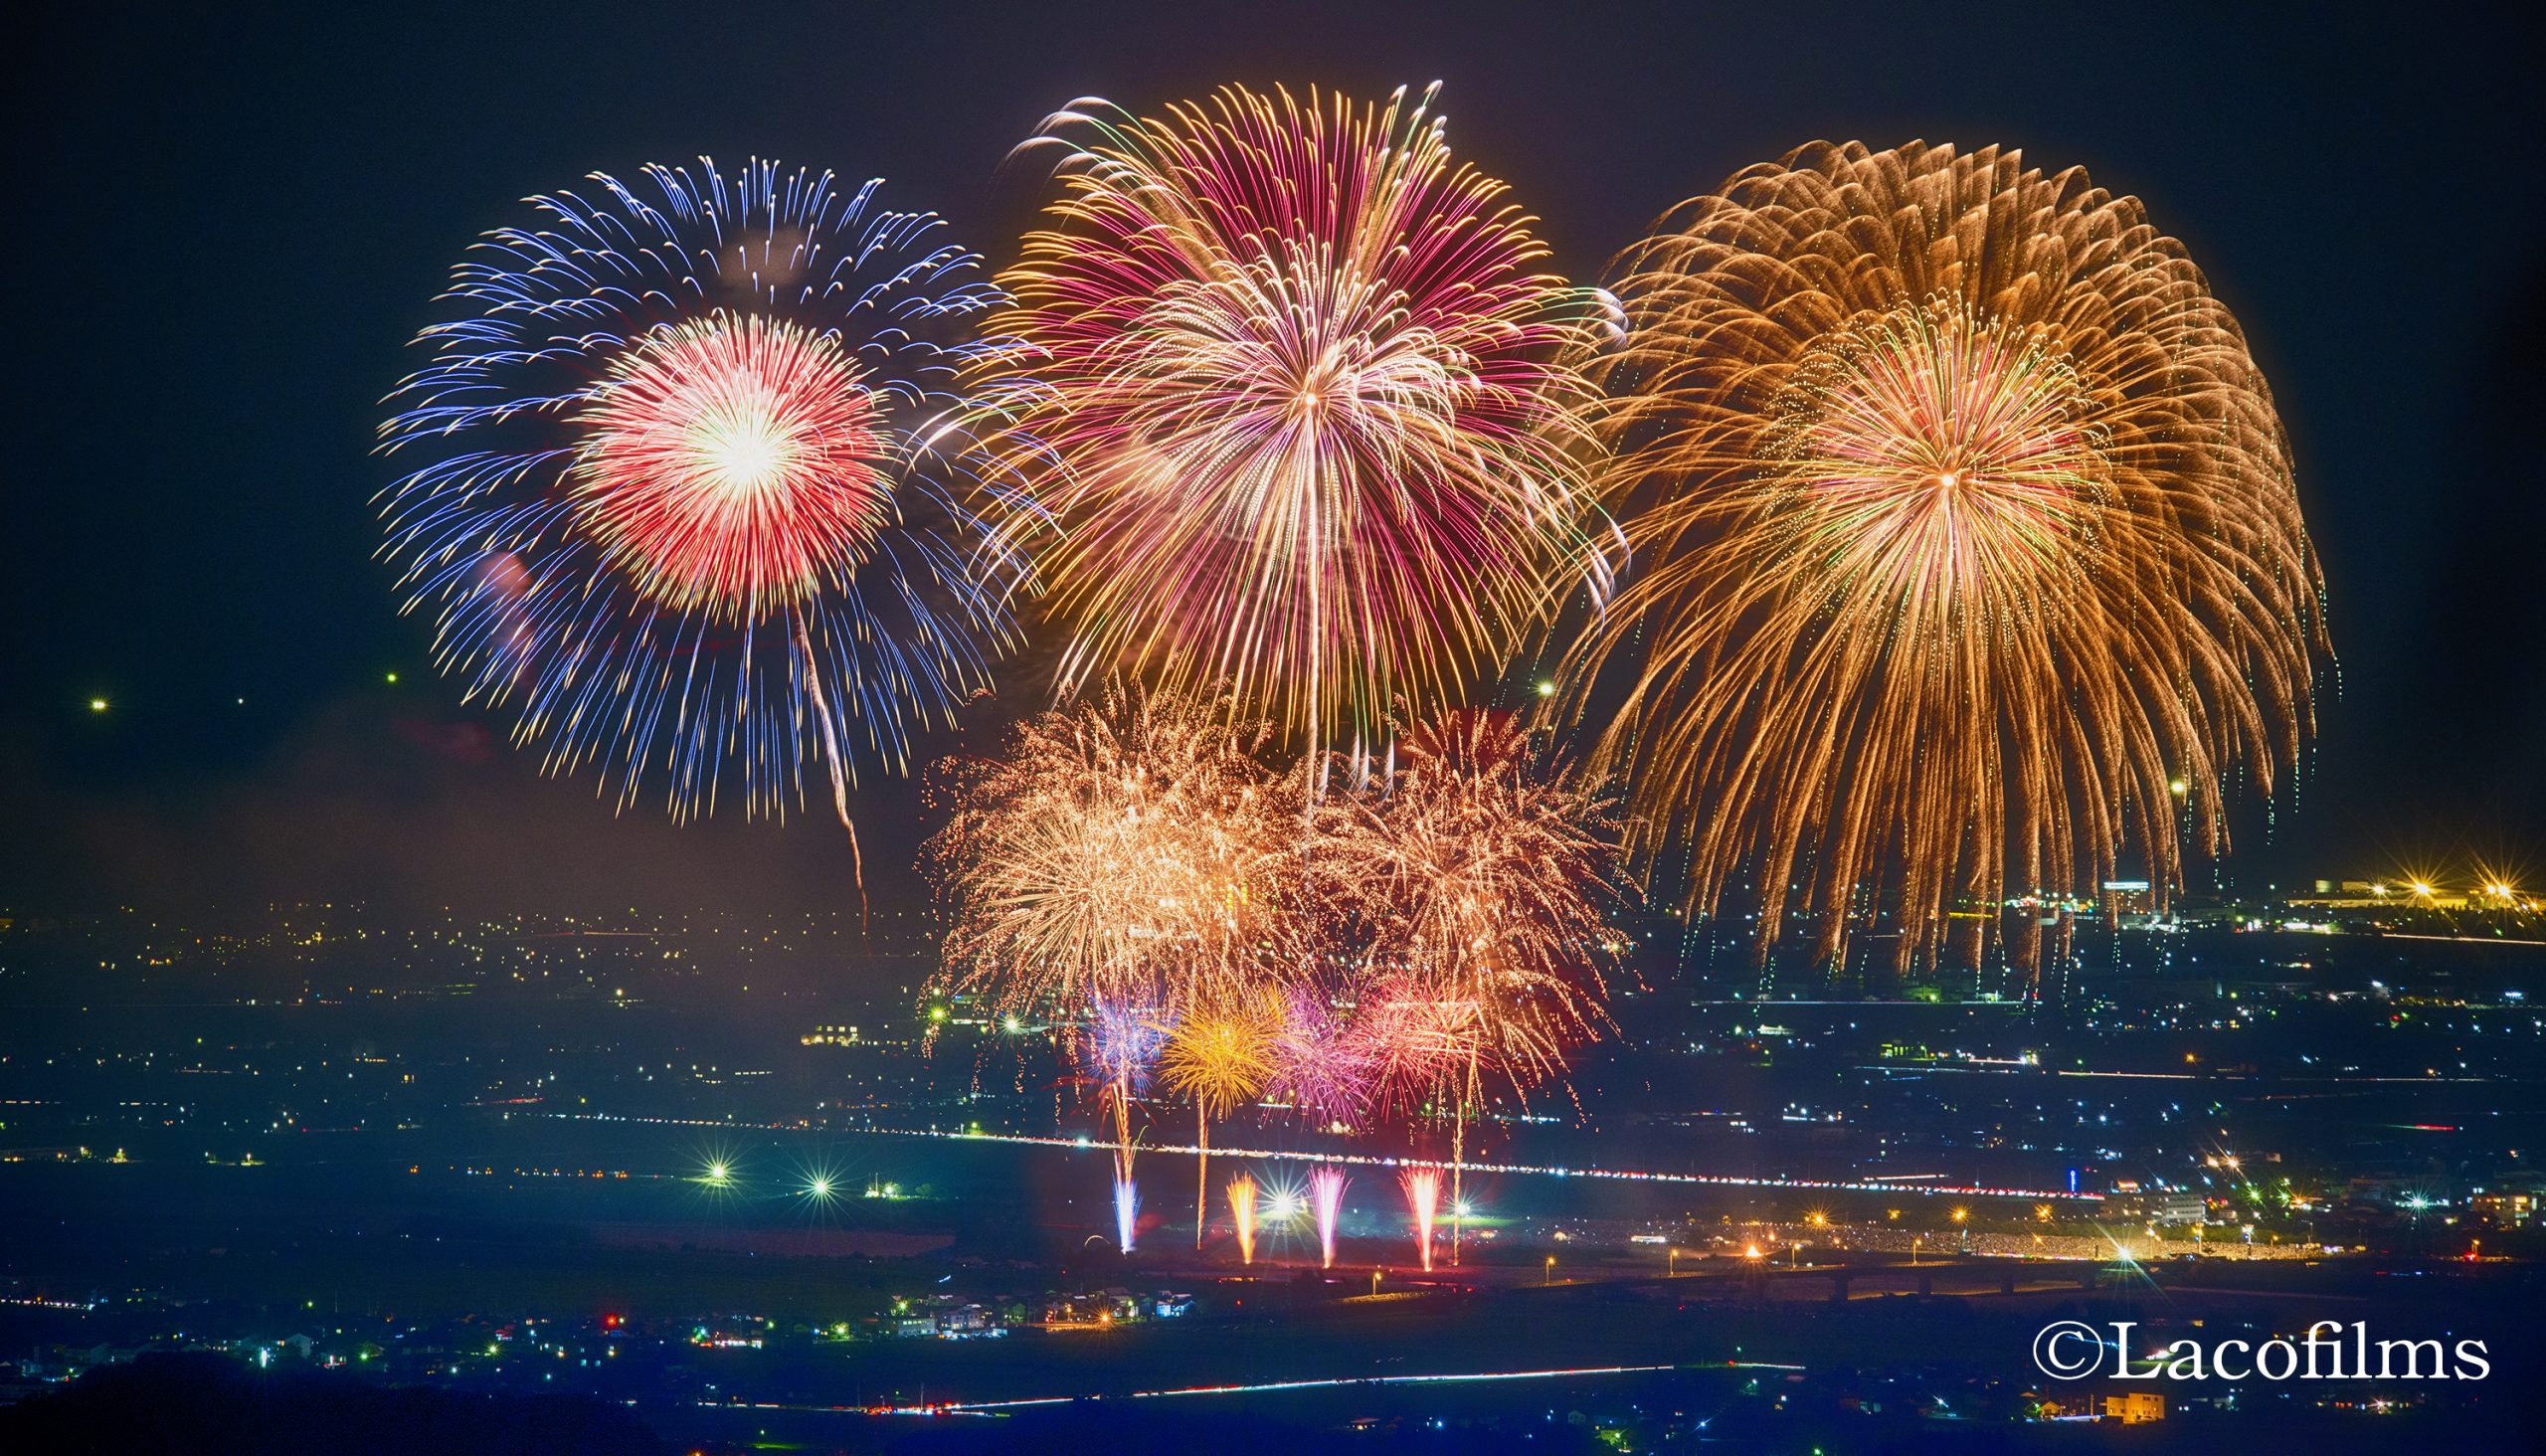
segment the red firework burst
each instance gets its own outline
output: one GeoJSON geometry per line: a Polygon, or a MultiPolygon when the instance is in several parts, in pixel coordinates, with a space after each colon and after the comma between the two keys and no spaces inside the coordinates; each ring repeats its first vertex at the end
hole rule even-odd
{"type": "Polygon", "coordinates": [[[589,526],[647,594],[669,605],[737,621],[772,603],[801,601],[862,559],[889,511],[875,410],[854,366],[833,340],[781,321],[719,314],[661,331],[625,354],[578,420],[589,432],[578,454],[574,493],[589,526]]]}

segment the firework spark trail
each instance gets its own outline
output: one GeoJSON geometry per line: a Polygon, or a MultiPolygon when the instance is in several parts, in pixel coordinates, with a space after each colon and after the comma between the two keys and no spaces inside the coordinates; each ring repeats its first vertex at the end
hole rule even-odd
{"type": "MultiPolygon", "coordinates": [[[[2076,169],[2047,176],[2009,150],[1813,144],[1677,210],[1621,262],[1625,343],[1585,366],[1612,390],[1605,501],[1635,534],[1641,568],[1567,658],[1568,678],[1627,692],[1592,761],[1633,781],[1630,845],[1647,868],[1689,846],[1688,909],[1712,914],[1730,892],[1752,894],[1762,958],[1797,911],[1816,925],[1816,953],[1841,963],[1850,931],[1897,895],[1896,970],[1948,954],[1979,964],[1990,921],[1948,921],[1952,906],[1999,907],[2013,891],[2064,896],[2114,874],[2125,844],[2145,855],[2160,893],[2181,883],[2183,850],[2225,851],[2224,793],[2241,764],[2270,792],[2311,729],[2314,655],[2325,647],[2321,577],[2300,516],[2286,436],[2236,322],[2178,244],[2076,169]]],[[[2040,959],[2031,921],[2012,948],[2020,964],[2040,959]]]]}
{"type": "Polygon", "coordinates": [[[1453,163],[1430,92],[1377,106],[1225,88],[1209,100],[1142,119],[1089,97],[1054,115],[1031,147],[1056,150],[1059,195],[1003,279],[1016,301],[992,324],[1037,350],[1032,369],[985,371],[1017,427],[1001,454],[1031,495],[999,494],[987,508],[1012,550],[1036,556],[1050,584],[1047,610],[1072,636],[1059,673],[1061,690],[1119,671],[1182,691],[1229,681],[1240,710],[1311,746],[1364,743],[1393,699],[1443,702],[1505,663],[1518,634],[1546,619],[1573,580],[1605,593],[1610,530],[1586,531],[1584,384],[1563,359],[1599,316],[1592,293],[1536,272],[1546,253],[1498,182],[1453,163]]]}
{"type": "Polygon", "coordinates": [[[1339,1169],[1321,1166],[1312,1173],[1310,1180],[1311,1196],[1317,1224],[1322,1254],[1322,1267],[1332,1268],[1335,1260],[1337,1224],[1340,1218],[1342,1198],[1350,1179],[1339,1169]]]}
{"type": "Polygon", "coordinates": [[[564,775],[594,764],[623,807],[658,781],[674,818],[711,813],[730,779],[749,815],[783,816],[818,759],[843,821],[860,761],[906,773],[913,735],[988,685],[988,662],[1014,640],[1007,603],[1028,573],[957,497],[1004,489],[971,442],[978,403],[960,392],[960,376],[1013,357],[1015,340],[956,341],[968,318],[1004,301],[933,216],[881,210],[873,182],[843,193],[832,178],[757,161],[728,177],[703,159],[698,169],[649,167],[633,183],[598,174],[592,199],[569,191],[531,199],[535,220],[489,233],[444,294],[456,315],[419,334],[432,359],[393,390],[380,450],[412,467],[379,498],[406,608],[436,615],[435,662],[470,699],[515,710],[515,742],[542,745],[542,768],[564,775]]]}
{"type": "Polygon", "coordinates": [[[1426,1273],[1433,1269],[1433,1235],[1441,1190],[1439,1170],[1427,1169],[1409,1169],[1401,1174],[1401,1183],[1407,1198],[1418,1243],[1421,1267],[1426,1273]]]}
{"type": "Polygon", "coordinates": [[[1114,1183],[1113,1202],[1118,1248],[1127,1255],[1133,1251],[1137,1232],[1139,1197],[1135,1183],[1127,1173],[1117,1177],[1114,1183]]]}
{"type": "Polygon", "coordinates": [[[1097,1073],[1104,1101],[1115,1120],[1118,1178],[1129,1179],[1136,1146],[1131,1131],[1132,1104],[1145,1093],[1167,1034],[1165,1019],[1159,1013],[1102,1000],[1093,1007],[1085,1033],[1079,1039],[1079,1049],[1088,1066],[1097,1073]]]}
{"type": "Polygon", "coordinates": [[[1251,1177],[1241,1174],[1231,1179],[1227,1186],[1227,1195],[1242,1262],[1251,1266],[1253,1256],[1256,1210],[1256,1186],[1251,1177]]]}

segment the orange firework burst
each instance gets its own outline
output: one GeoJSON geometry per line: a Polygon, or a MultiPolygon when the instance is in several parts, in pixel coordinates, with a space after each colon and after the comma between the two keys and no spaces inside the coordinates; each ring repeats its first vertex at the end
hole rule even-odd
{"type": "Polygon", "coordinates": [[[1185,1013],[1170,1031],[1158,1060],[1158,1079],[1171,1092],[1191,1099],[1205,1118],[1223,1118],[1270,1086],[1275,1076],[1274,1046],[1283,1024],[1279,1003],[1264,994],[1239,994],[1218,1004],[1201,1005],[1185,1013]]]}
{"type": "Polygon", "coordinates": [[[990,508],[1021,549],[1029,536],[1051,584],[1049,611],[1071,632],[1061,686],[1120,669],[1175,689],[1227,680],[1239,704],[1313,746],[1364,738],[1397,695],[1438,703],[1499,664],[1571,573],[1604,585],[1604,565],[1584,547],[1584,383],[1562,360],[1594,313],[1589,292],[1536,271],[1546,252],[1498,182],[1453,162],[1429,93],[1376,106],[1231,88],[1151,120],[1087,99],[1047,120],[1062,193],[1003,280],[1016,305],[997,320],[1042,356],[1027,378],[993,371],[1013,395],[1010,466],[1033,479],[1031,498],[1006,494],[990,508]]]}
{"type": "MultiPolygon", "coordinates": [[[[1881,154],[1856,144],[1810,146],[1676,211],[1622,263],[1627,341],[1595,367],[1620,398],[1603,431],[1617,448],[1605,491],[1646,562],[1568,662],[1588,682],[1615,669],[1629,705],[1600,739],[1594,762],[1633,781],[1632,845],[1649,866],[1687,839],[1690,908],[1711,913],[1733,887],[1754,885],[1763,957],[1797,897],[1826,959],[1842,960],[1849,927],[1898,892],[1897,967],[1939,952],[1951,907],[1993,907],[2016,890],[2064,894],[2113,873],[2123,843],[2136,842],[2161,887],[2180,883],[2182,845],[2224,850],[2223,785],[2241,762],[2269,789],[2312,724],[2313,654],[2324,645],[2319,573],[2299,515],[2285,436],[2236,323],[2177,244],[2076,170],[2045,176],[2010,151],[1913,145],[1881,154]]],[[[1990,923],[1984,912],[1962,950],[1976,965],[1990,923]]]]}
{"type": "Polygon", "coordinates": [[[1227,1003],[1225,992],[1285,968],[1266,948],[1279,943],[1289,921],[1276,913],[1286,860],[1295,853],[1297,816],[1249,750],[1253,741],[1211,701],[1135,690],[1034,717],[1018,727],[1001,757],[958,770],[951,819],[926,848],[959,904],[944,950],[952,989],[983,997],[999,1007],[1082,1014],[1099,1004],[1152,1009],[1167,1024],[1189,1010],[1227,1003]]]}

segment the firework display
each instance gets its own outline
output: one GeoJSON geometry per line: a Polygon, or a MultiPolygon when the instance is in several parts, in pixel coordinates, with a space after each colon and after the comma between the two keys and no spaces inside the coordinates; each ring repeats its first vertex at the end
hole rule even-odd
{"type": "Polygon", "coordinates": [[[1704,913],[1734,891],[1754,902],[1762,955],[1792,913],[1816,923],[1818,954],[1839,962],[1852,927],[1897,904],[1896,968],[1945,952],[1976,962],[1998,906],[2012,893],[2066,894],[2114,874],[2127,843],[2161,888],[2180,883],[2184,852],[2225,849],[2224,794],[2241,770],[2267,788],[2291,769],[2311,719],[2312,658],[2324,641],[2318,569],[2299,515],[2286,437],[2237,324],[2177,243],[2077,169],[2046,175],[2011,150],[1912,145],[1881,153],[1853,144],[1809,146],[1678,209],[1621,262],[1625,342],[1589,365],[1615,397],[1601,428],[1615,447],[1604,495],[1635,540],[1640,567],[1571,655],[1576,678],[1624,690],[1629,708],[1598,736],[1593,763],[1633,782],[1632,846],[1649,867],[1686,855],[1688,907],[1704,913]]]}
{"type": "Polygon", "coordinates": [[[1050,118],[1036,146],[1054,153],[1060,194],[1002,281],[1016,302],[994,321],[1036,351],[1031,369],[999,376],[1018,428],[1000,454],[1033,490],[992,501],[1004,541],[1035,554],[1050,585],[1047,612],[1068,635],[1061,688],[1119,671],[1176,690],[1227,682],[1244,711],[1311,745],[1364,741],[1397,696],[1438,704],[1503,665],[1518,633],[1546,617],[1572,578],[1603,584],[1605,567],[1585,541],[1583,382],[1560,361],[1594,316],[1591,293],[1538,271],[1545,253],[1499,183],[1453,161],[1430,92],[1377,105],[1233,88],[1149,119],[1088,99],[1050,118]]]}
{"type": "Polygon", "coordinates": [[[1250,753],[1256,742],[1211,700],[1122,689],[1021,723],[1000,756],[960,765],[951,778],[952,814],[924,851],[961,900],[944,949],[955,990],[1002,1007],[1109,1005],[1158,1025],[1191,1007],[1209,1005],[1282,965],[1265,950],[1282,932],[1278,892],[1283,858],[1294,846],[1297,810],[1284,807],[1270,774],[1250,753]]]}
{"type": "Polygon", "coordinates": [[[1283,1027],[1283,1005],[1275,996],[1258,993],[1213,998],[1184,1015],[1167,1039],[1158,1061],[1158,1075],[1163,1086],[1191,1100],[1195,1110],[1197,1162],[1195,1240],[1199,1248],[1207,1219],[1208,1130],[1213,1117],[1224,1117],[1266,1090],[1277,1073],[1271,1051],[1283,1027]]]}
{"type": "Polygon", "coordinates": [[[1469,1129],[1498,1086],[1525,1100],[1606,1024],[1604,968],[1624,947],[1603,916],[1622,900],[1607,797],[1537,750],[1512,714],[1452,713],[1405,728],[1384,772],[1313,797],[1305,789],[1325,755],[1310,755],[1277,781],[1212,701],[1129,690],[1033,718],[1012,733],[1003,756],[967,765],[949,779],[951,814],[929,850],[955,912],[939,992],[1050,1023],[1090,1077],[1111,1120],[1118,1190],[1131,1186],[1135,1105],[1154,1097],[1192,1108],[1196,1248],[1207,1234],[1211,1125],[1250,1107],[1336,1135],[1369,1131],[1385,1121],[1447,1124],[1454,1201],[1469,1129]]]}
{"type": "Polygon", "coordinates": [[[841,818],[861,764],[906,773],[916,729],[949,720],[1013,637],[1006,601],[1025,569],[958,499],[981,485],[959,377],[1015,353],[1013,342],[969,331],[1001,297],[933,215],[883,209],[872,181],[844,191],[831,177],[758,161],[727,175],[703,158],[696,169],[650,166],[631,182],[595,173],[591,196],[566,191],[530,199],[534,219],[489,233],[452,275],[453,316],[418,336],[431,360],[394,390],[381,450],[413,467],[381,496],[388,544],[409,608],[435,614],[437,662],[473,699],[504,707],[556,774],[595,764],[623,806],[658,783],[675,818],[707,813],[730,794],[751,814],[784,815],[818,761],[841,818]]]}
{"type": "Polygon", "coordinates": [[[1135,1250],[1142,1141],[1195,1157],[1194,1246],[1206,1240],[1212,1156],[1319,1161],[1304,1183],[1223,1183],[1240,1262],[1306,1215],[1332,1268],[1350,1164],[1394,1168],[1425,1272],[1445,1209],[1459,1262],[1471,1139],[1527,1118],[1608,1031],[1640,879],[1695,919],[1742,908],[1760,959],[1803,925],[1827,965],[1877,930],[1895,969],[2046,955],[2040,910],[2144,861],[2161,903],[2193,856],[2225,852],[2230,795],[2295,773],[2327,635],[2287,440],[2235,319],[2137,203],[1998,148],[1812,144],[1668,214],[1597,291],[1564,282],[1501,183],[1452,158],[1431,91],[1380,102],[1233,87],[1146,117],[1088,98],[1052,115],[1020,154],[1050,161],[1052,198],[996,282],[936,220],[809,171],[660,167],[541,197],[460,263],[379,436],[402,474],[379,501],[406,608],[435,618],[435,662],[560,775],[592,770],[622,809],[656,791],[672,815],[785,816],[817,784],[844,824],[860,773],[908,774],[919,736],[983,695],[1029,600],[1053,635],[1052,691],[928,779],[938,825],[919,850],[947,918],[928,1041],[991,1016],[1018,1070],[1107,1125],[1115,1246],[1135,1250]],[[1553,663],[1532,717],[1472,705],[1516,694],[1525,647],[1553,663]]]}
{"type": "MultiPolygon", "coordinates": [[[[1003,756],[960,767],[952,779],[953,814],[924,851],[960,900],[943,948],[950,990],[1006,1009],[1050,1010],[1086,1020],[1082,1055],[1101,1077],[1116,1120],[1117,1178],[1128,1182],[1134,1151],[1131,1104],[1153,1072],[1171,1075],[1178,1090],[1194,1095],[1200,1124],[1261,1087],[1269,1075],[1261,1049],[1229,1019],[1268,977],[1279,979],[1291,963],[1279,953],[1295,922],[1280,913],[1280,874],[1298,815],[1280,806],[1270,774],[1247,752],[1254,743],[1210,702],[1128,689],[1032,718],[1017,728],[1003,756]]],[[[1197,1241],[1206,1199],[1197,1196],[1197,1241]]]]}

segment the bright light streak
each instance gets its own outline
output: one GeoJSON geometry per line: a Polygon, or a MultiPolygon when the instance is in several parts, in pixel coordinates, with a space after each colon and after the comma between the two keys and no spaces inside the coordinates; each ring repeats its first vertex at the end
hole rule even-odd
{"type": "Polygon", "coordinates": [[[1322,1255],[1322,1266],[1330,1268],[1334,1265],[1336,1229],[1341,1210],[1341,1200],[1349,1180],[1341,1170],[1330,1167],[1320,1167],[1311,1176],[1312,1198],[1316,1208],[1322,1255]]]}
{"type": "Polygon", "coordinates": [[[1252,1264],[1257,1203],[1255,1185],[1251,1178],[1241,1174],[1231,1180],[1227,1185],[1227,1194],[1243,1263],[1252,1264]]]}
{"type": "MultiPolygon", "coordinates": [[[[1578,1377],[1655,1372],[1680,1368],[1670,1365],[1638,1365],[1508,1371],[1333,1377],[1239,1384],[1218,1384],[1133,1392],[1126,1395],[1070,1395],[886,1407],[877,1414],[926,1415],[1010,1409],[1102,1399],[1149,1399],[1223,1394],[1243,1394],[1345,1387],[1468,1383],[1578,1377]]],[[[1807,1366],[1761,1362],[1728,1361],[1708,1367],[1801,1371],[1807,1366]]],[[[754,1408],[793,1408],[774,1405],[754,1408]]]]}
{"type": "MultiPolygon", "coordinates": [[[[1825,1180],[1755,1176],[1688,1174],[1667,1172],[1403,1158],[1381,1155],[1215,1146],[1205,1150],[1191,1144],[1145,1144],[1143,1152],[1176,1155],[1199,1154],[1252,1160],[1301,1162],[1380,1168],[1433,1168],[1447,1171],[1728,1187],[1749,1187],[2027,1199],[2033,1201],[2101,1202],[2103,1193],[1989,1185],[1924,1184],[1913,1187],[1882,1180],[1825,1180]]],[[[885,1128],[855,1128],[841,1131],[877,1136],[951,1139],[1072,1149],[1081,1146],[1075,1137],[885,1128]]]]}
{"type": "Polygon", "coordinates": [[[1114,1183],[1114,1209],[1116,1222],[1118,1247],[1125,1255],[1133,1251],[1137,1230],[1139,1199],[1136,1184],[1127,1177],[1119,1177],[1114,1183]]]}
{"type": "Polygon", "coordinates": [[[1418,1245],[1421,1269],[1429,1273],[1433,1266],[1433,1233],[1440,1193],[1440,1172],[1436,1169],[1410,1169],[1400,1176],[1413,1219],[1418,1245]]]}

